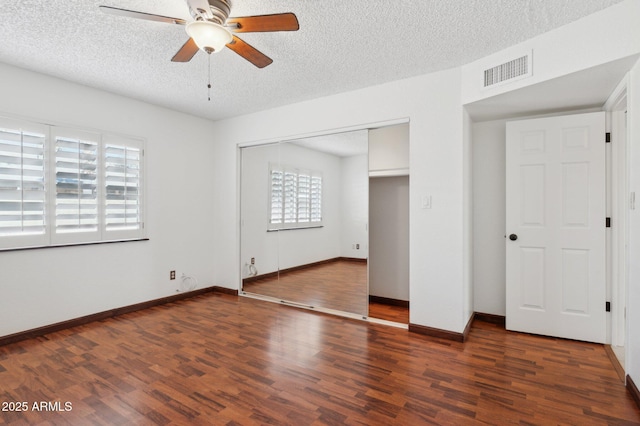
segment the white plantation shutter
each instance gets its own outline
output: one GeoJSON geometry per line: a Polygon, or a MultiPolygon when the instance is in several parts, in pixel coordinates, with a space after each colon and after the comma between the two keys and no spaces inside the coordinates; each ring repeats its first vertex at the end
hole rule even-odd
{"type": "Polygon", "coordinates": [[[145,237],[144,220],[144,140],[35,123],[22,120],[0,117],[0,250],[28,247],[38,247],[141,239],[145,237]]]}
{"type": "Polygon", "coordinates": [[[295,223],[297,216],[297,176],[295,172],[285,171],[284,174],[284,204],[283,211],[284,223],[295,223]]]}
{"type": "Polygon", "coordinates": [[[297,200],[298,208],[297,221],[301,223],[305,223],[310,221],[310,214],[311,176],[304,174],[298,174],[298,195],[297,200]]]}
{"type": "Polygon", "coordinates": [[[283,223],[283,204],[284,182],[284,173],[280,170],[271,170],[270,171],[270,224],[279,224],[283,223]]]}
{"type": "Polygon", "coordinates": [[[269,178],[270,185],[269,228],[276,229],[299,228],[313,226],[320,226],[322,222],[322,177],[320,173],[314,172],[304,172],[294,168],[275,165],[270,165],[269,178]]]}
{"type": "MultiPolygon", "coordinates": [[[[55,234],[86,232],[97,232],[99,225],[98,198],[98,136],[86,136],[81,138],[55,135],[55,210],[55,234]]],[[[67,133],[63,129],[56,131],[67,133]]]]}
{"type": "Polygon", "coordinates": [[[133,230],[140,229],[142,225],[141,212],[142,151],[139,147],[111,144],[105,144],[104,162],[105,166],[105,227],[106,231],[121,230],[133,230]]]}
{"type": "MultiPolygon", "coordinates": [[[[46,173],[45,152],[46,129],[25,130],[19,123],[3,119],[0,123],[0,237],[39,236],[44,236],[46,231],[46,194],[45,177],[46,173]]],[[[37,242],[32,237],[29,242],[37,242]]],[[[5,247],[4,243],[0,247],[5,247]]]]}
{"type": "Polygon", "coordinates": [[[322,222],[322,176],[311,176],[310,197],[310,222],[322,222]]]}

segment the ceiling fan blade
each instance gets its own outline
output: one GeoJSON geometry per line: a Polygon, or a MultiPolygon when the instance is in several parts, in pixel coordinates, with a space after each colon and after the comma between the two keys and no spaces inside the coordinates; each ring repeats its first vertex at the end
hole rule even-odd
{"type": "Polygon", "coordinates": [[[189,38],[185,44],[181,47],[171,60],[173,62],[189,62],[198,51],[199,49],[198,47],[192,38],[189,38]]]}
{"type": "Polygon", "coordinates": [[[99,9],[105,13],[118,16],[122,16],[153,21],[174,24],[182,25],[186,25],[187,21],[179,18],[175,18],[141,12],[100,5],[99,9]]]}
{"type": "Polygon", "coordinates": [[[230,49],[250,62],[259,68],[263,68],[271,64],[274,61],[250,45],[234,35],[232,43],[225,45],[230,49]]]}
{"type": "Polygon", "coordinates": [[[242,17],[232,17],[228,18],[225,24],[231,27],[234,32],[262,32],[285,31],[297,31],[299,28],[299,24],[296,15],[292,13],[282,13],[280,14],[265,15],[242,17]],[[237,28],[233,28],[234,24],[237,28]]]}

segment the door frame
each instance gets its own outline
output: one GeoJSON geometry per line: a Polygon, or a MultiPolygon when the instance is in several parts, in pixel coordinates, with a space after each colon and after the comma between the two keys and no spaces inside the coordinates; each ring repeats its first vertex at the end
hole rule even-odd
{"type": "Polygon", "coordinates": [[[610,346],[625,346],[625,360],[629,357],[627,339],[628,322],[626,316],[629,264],[628,254],[629,190],[629,129],[625,122],[627,103],[627,88],[629,84],[629,74],[627,73],[608,98],[603,107],[606,112],[606,131],[611,133],[611,142],[607,148],[607,153],[611,159],[606,163],[610,168],[609,176],[610,180],[607,186],[610,196],[608,197],[611,226],[608,238],[608,251],[611,309],[610,328],[610,346]]]}

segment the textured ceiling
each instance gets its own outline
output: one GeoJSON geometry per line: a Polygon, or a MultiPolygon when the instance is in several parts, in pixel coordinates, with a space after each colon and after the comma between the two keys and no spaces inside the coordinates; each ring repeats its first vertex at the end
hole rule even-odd
{"type": "Polygon", "coordinates": [[[243,39],[273,59],[275,63],[263,69],[258,69],[228,49],[211,56],[212,89],[211,101],[207,101],[207,55],[200,51],[190,63],[174,63],[169,60],[187,39],[183,26],[106,15],[97,8],[99,4],[191,20],[185,0],[0,0],[0,61],[206,118],[219,119],[459,66],[578,19],[622,0],[320,0],[234,0],[231,16],[294,12],[300,23],[300,31],[290,32],[240,34],[243,39]]]}

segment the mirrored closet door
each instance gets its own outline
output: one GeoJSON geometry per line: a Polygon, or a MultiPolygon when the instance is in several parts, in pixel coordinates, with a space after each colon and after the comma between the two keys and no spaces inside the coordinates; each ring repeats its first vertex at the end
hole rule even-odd
{"type": "Polygon", "coordinates": [[[368,131],[362,130],[241,148],[241,247],[242,291],[291,304],[368,316],[368,178],[368,131]]]}

